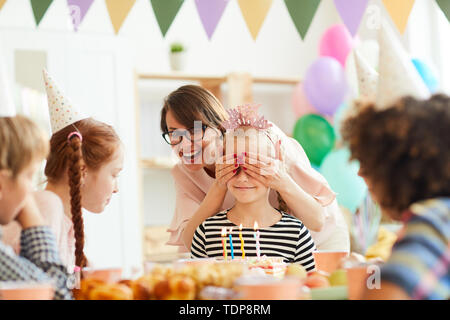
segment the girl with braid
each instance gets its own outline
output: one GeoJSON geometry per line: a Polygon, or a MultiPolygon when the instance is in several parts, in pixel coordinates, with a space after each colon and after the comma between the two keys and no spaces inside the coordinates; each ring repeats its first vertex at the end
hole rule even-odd
{"type": "MultiPolygon", "coordinates": [[[[84,228],[82,212],[82,208],[93,213],[102,213],[109,202],[113,194],[118,192],[117,179],[123,165],[123,148],[119,137],[111,126],[80,114],[67,99],[63,96],[51,77],[44,70],[44,77],[48,98],[52,130],[53,134],[50,141],[50,151],[45,168],[47,183],[45,190],[34,193],[40,211],[44,214],[44,218],[55,234],[62,261],[72,272],[76,266],[82,268],[88,264],[84,251],[84,228]]],[[[12,243],[16,237],[17,231],[8,228],[5,240],[18,250],[18,246],[12,243]]]]}

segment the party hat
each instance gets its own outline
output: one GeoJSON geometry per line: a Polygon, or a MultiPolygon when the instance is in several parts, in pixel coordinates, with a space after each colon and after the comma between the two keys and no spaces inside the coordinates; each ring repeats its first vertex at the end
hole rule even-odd
{"type": "Polygon", "coordinates": [[[16,109],[11,95],[6,72],[6,66],[1,56],[0,59],[0,117],[12,117],[16,115],[16,109]]]}
{"type": "Polygon", "coordinates": [[[378,89],[376,103],[378,108],[384,108],[388,107],[404,96],[409,95],[419,99],[425,99],[429,97],[430,93],[413,64],[408,54],[396,38],[391,28],[383,20],[379,33],[380,56],[379,57],[379,76],[378,89]]]}
{"type": "Polygon", "coordinates": [[[52,132],[53,134],[66,127],[80,120],[88,118],[84,115],[70,102],[70,100],[65,97],[61,91],[57,86],[55,82],[45,69],[43,71],[44,79],[46,88],[50,117],[52,132]]]}
{"type": "Polygon", "coordinates": [[[369,64],[356,49],[354,52],[354,56],[357,74],[358,80],[359,93],[361,97],[366,98],[371,100],[375,100],[377,94],[378,74],[369,64]]]}

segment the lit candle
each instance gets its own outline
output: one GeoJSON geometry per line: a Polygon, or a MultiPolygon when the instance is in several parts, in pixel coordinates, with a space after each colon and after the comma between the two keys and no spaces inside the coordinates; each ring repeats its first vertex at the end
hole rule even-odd
{"type": "Polygon", "coordinates": [[[227,260],[227,255],[226,238],[226,228],[224,228],[226,227],[222,228],[221,236],[222,236],[223,253],[223,256],[224,260],[227,260]]]}
{"type": "Polygon", "coordinates": [[[245,257],[244,242],[242,234],[242,224],[240,224],[239,229],[239,236],[241,243],[241,249],[242,255],[242,259],[246,258],[245,257]]]}
{"type": "Polygon", "coordinates": [[[232,239],[232,228],[230,228],[229,233],[230,248],[231,252],[231,257],[233,261],[234,258],[234,249],[232,239]]]}
{"type": "Polygon", "coordinates": [[[256,241],[256,246],[257,258],[260,259],[260,244],[259,240],[260,236],[258,226],[258,224],[255,220],[254,226],[255,234],[254,232],[254,237],[256,241]]]}

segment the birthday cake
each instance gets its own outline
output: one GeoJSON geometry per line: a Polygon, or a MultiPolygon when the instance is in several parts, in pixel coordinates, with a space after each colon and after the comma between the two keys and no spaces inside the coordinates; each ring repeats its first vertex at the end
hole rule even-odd
{"type": "Polygon", "coordinates": [[[286,271],[287,265],[283,260],[283,258],[279,257],[271,257],[263,256],[260,258],[248,258],[247,260],[248,268],[251,270],[259,269],[264,271],[266,275],[270,275],[281,278],[284,277],[286,271]]]}

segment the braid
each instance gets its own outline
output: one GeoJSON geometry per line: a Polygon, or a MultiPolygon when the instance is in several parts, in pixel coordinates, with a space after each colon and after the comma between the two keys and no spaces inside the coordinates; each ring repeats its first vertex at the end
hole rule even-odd
{"type": "Polygon", "coordinates": [[[81,185],[81,164],[82,158],[81,141],[76,135],[69,140],[68,157],[68,169],[71,203],[71,213],[75,237],[75,251],[76,265],[82,268],[86,266],[87,260],[84,254],[84,226],[82,214],[81,197],[81,193],[80,189],[81,185]]]}

